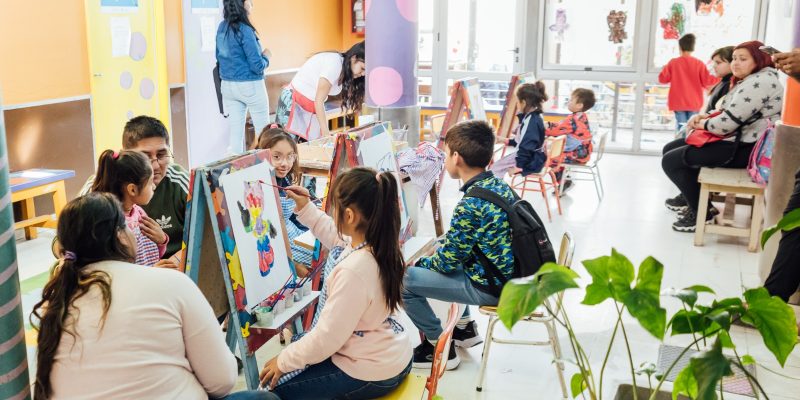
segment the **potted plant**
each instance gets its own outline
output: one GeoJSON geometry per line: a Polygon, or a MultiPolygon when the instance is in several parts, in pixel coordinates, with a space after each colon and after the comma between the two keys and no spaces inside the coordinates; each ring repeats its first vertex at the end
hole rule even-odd
{"type": "Polygon", "coordinates": [[[782,366],[797,343],[797,327],[793,310],[779,298],[770,296],[764,288],[751,289],[744,292],[742,298],[725,298],[703,305],[698,303],[698,294],[703,293],[715,294],[709,287],[699,285],[663,293],[681,300],[682,308],[669,318],[665,309],[661,306],[663,265],[651,256],[645,259],[636,270],[627,257],[613,249],[611,255],[581,262],[591,277],[591,283],[586,286],[582,304],[592,307],[611,300],[617,315],[608,347],[598,372],[578,339],[566,308],[560,307],[563,295],[566,290],[579,288],[577,273],[568,268],[551,263],[545,264],[534,276],[512,280],[505,285],[498,306],[499,317],[509,330],[519,320],[539,307],[545,307],[568,333],[569,343],[578,371],[569,379],[573,398],[581,395],[592,400],[601,400],[603,396],[604,375],[616,337],[622,335],[629,364],[632,385],[619,387],[615,399],[676,399],[680,395],[693,399],[716,399],[716,391],[723,377],[732,375],[734,367],[744,371],[756,395],[764,392],[757,379],[744,367],[755,362],[751,356],[739,354],[729,332],[733,322],[739,320],[754,327],[760,334],[766,346],[782,366]],[[623,315],[627,312],[656,339],[663,341],[665,335],[692,335],[692,341],[666,371],[656,373],[654,364],[644,365],[637,369],[634,365],[623,315]],[[672,395],[659,389],[680,360],[693,348],[698,351],[674,381],[672,395]],[[647,376],[647,384],[637,381],[637,373],[647,376]],[[732,358],[723,354],[723,348],[733,353],[732,358]]]}

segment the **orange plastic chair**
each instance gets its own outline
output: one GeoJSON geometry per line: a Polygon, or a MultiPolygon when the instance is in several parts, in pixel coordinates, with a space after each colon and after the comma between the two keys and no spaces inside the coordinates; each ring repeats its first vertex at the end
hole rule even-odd
{"type": "Polygon", "coordinates": [[[452,302],[449,312],[448,319],[443,332],[439,337],[434,353],[433,362],[430,375],[426,378],[418,374],[410,373],[397,389],[389,395],[379,398],[385,400],[397,400],[422,399],[426,389],[428,393],[427,399],[432,400],[437,393],[438,384],[439,380],[445,372],[453,331],[461,315],[458,304],[452,302]]]}
{"type": "Polygon", "coordinates": [[[534,173],[524,176],[518,173],[512,176],[511,187],[520,193],[520,197],[524,198],[525,192],[529,191],[534,192],[541,192],[546,205],[549,221],[553,222],[547,193],[548,188],[553,188],[558,210],[558,214],[562,216],[562,210],[560,202],[560,183],[555,174],[561,169],[565,155],[564,150],[566,143],[566,136],[547,137],[544,145],[547,156],[543,169],[538,173],[534,173]],[[545,179],[549,177],[549,181],[545,179]]]}

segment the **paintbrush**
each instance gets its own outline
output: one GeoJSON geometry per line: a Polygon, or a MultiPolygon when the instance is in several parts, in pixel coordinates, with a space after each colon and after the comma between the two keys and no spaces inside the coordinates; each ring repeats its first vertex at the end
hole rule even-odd
{"type": "Polygon", "coordinates": [[[309,198],[313,200],[316,200],[309,195],[304,193],[302,193],[285,188],[280,186],[265,182],[260,180],[259,183],[270,186],[274,188],[276,188],[285,192],[291,192],[297,195],[309,198]]]}

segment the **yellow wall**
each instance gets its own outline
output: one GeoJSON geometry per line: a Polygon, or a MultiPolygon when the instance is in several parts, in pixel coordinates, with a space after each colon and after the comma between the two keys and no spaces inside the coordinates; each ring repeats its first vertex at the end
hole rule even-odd
{"type": "Polygon", "coordinates": [[[341,50],[341,0],[261,0],[256,2],[251,19],[259,34],[262,45],[272,51],[273,57],[268,71],[300,67],[308,57],[316,52],[324,50],[341,50]]]}
{"type": "MultiPolygon", "coordinates": [[[[90,78],[83,2],[76,0],[41,0],[33,3],[29,0],[0,0],[0,86],[3,92],[3,102],[5,106],[68,97],[88,95],[90,78]]],[[[252,19],[261,37],[262,43],[274,52],[270,70],[299,67],[314,52],[331,49],[344,50],[357,40],[343,39],[343,16],[347,16],[349,26],[349,14],[343,14],[343,9],[349,8],[349,0],[258,0],[252,19]]],[[[168,77],[170,85],[184,83],[184,68],[181,0],[160,0],[165,6],[168,77]]]]}
{"type": "Polygon", "coordinates": [[[89,94],[89,73],[84,8],[83,1],[73,0],[44,0],[33,2],[29,0],[0,0],[0,65],[0,87],[2,87],[4,105],[17,104],[89,94]]]}

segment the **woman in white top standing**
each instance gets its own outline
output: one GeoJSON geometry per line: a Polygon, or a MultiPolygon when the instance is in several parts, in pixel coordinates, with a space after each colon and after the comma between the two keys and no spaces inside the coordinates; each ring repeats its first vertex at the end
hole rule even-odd
{"type": "Polygon", "coordinates": [[[126,224],[119,202],[109,193],[92,193],[69,202],[59,216],[57,235],[62,251],[62,257],[44,288],[41,301],[33,307],[32,326],[38,326],[37,370],[33,391],[34,399],[107,399],[130,398],[153,399],[201,399],[216,398],[244,400],[275,400],[275,395],[264,390],[229,394],[237,379],[237,366],[234,356],[227,347],[211,307],[195,284],[185,275],[171,270],[133,265],[137,242],[126,224]]]}
{"type": "Polygon", "coordinates": [[[353,45],[345,54],[333,51],[318,53],[309,58],[299,70],[289,85],[283,89],[276,112],[276,122],[284,126],[287,131],[306,141],[329,135],[325,106],[328,96],[342,95],[342,109],[347,112],[358,112],[362,106],[365,90],[365,41],[353,45]]]}

